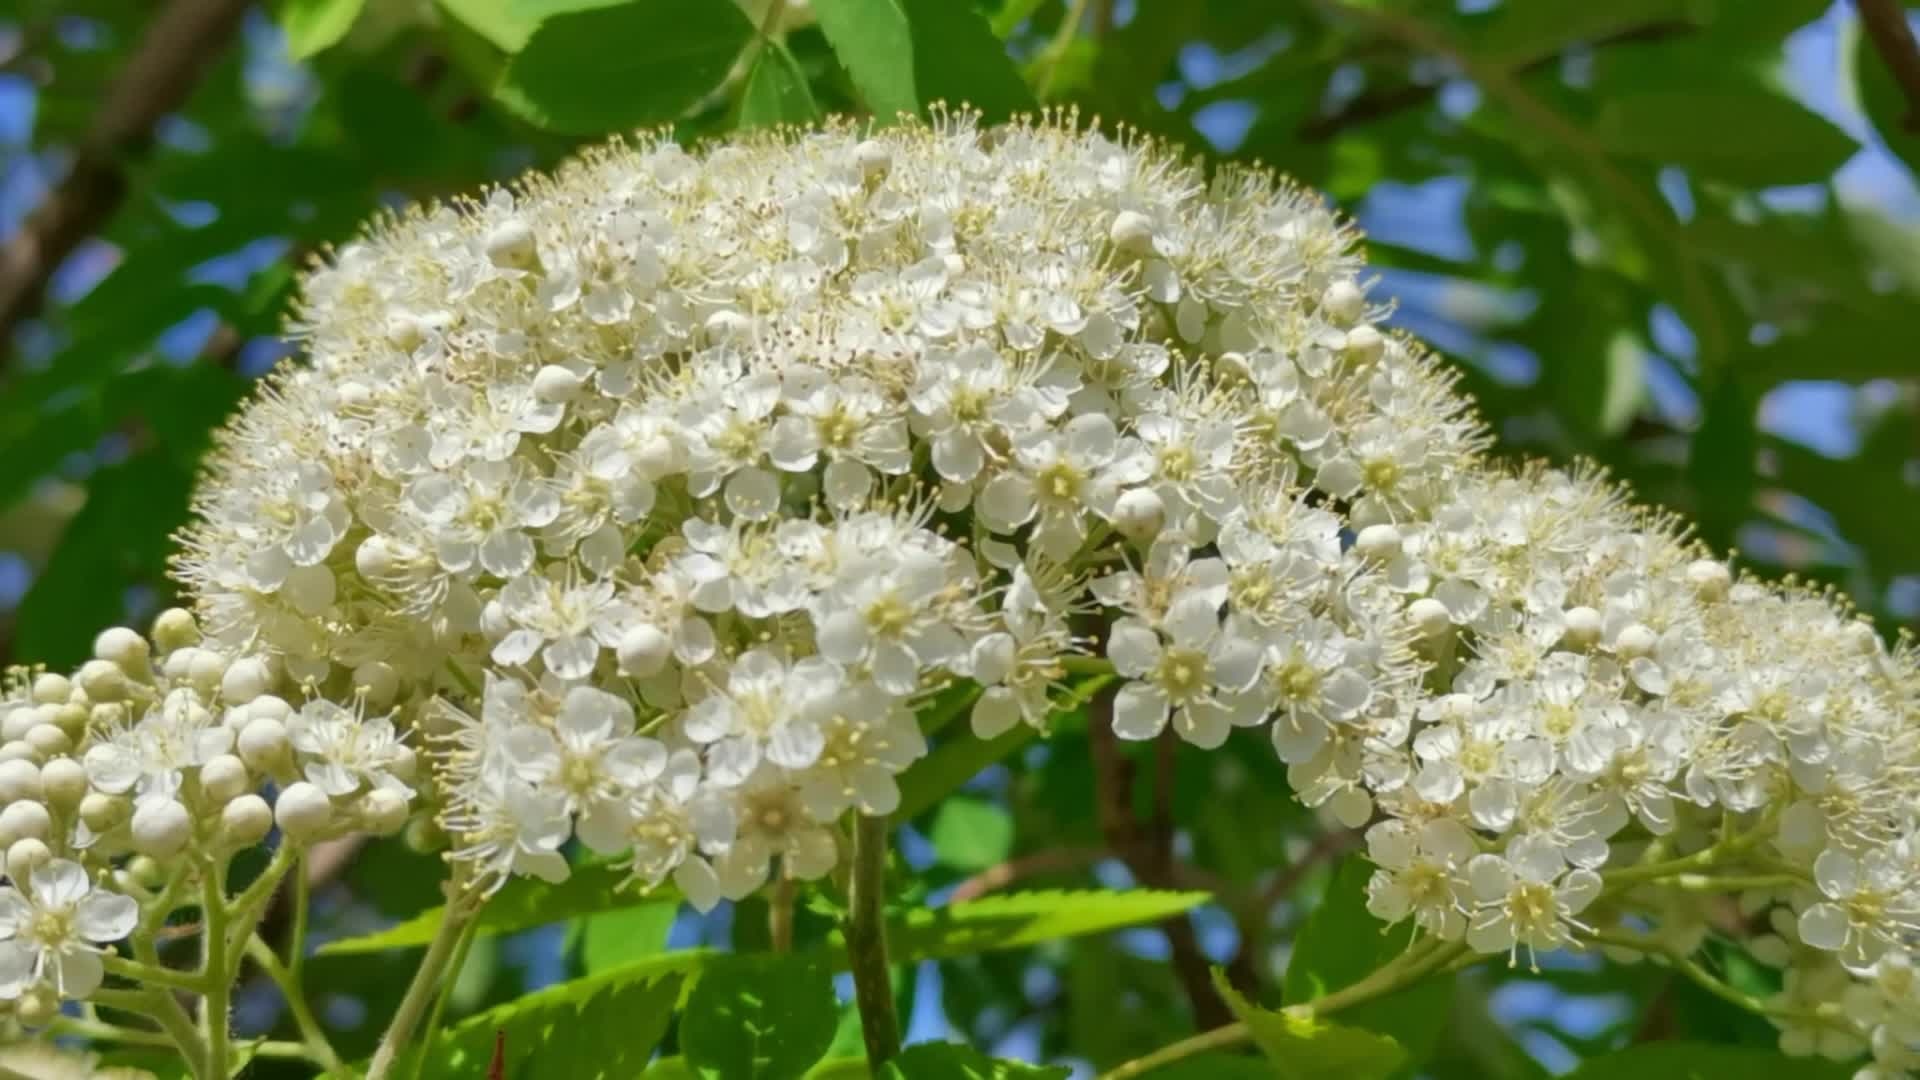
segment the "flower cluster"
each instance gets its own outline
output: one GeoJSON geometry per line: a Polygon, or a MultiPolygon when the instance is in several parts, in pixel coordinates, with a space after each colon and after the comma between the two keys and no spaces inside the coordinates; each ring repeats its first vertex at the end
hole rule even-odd
{"type": "MultiPolygon", "coordinates": [[[[915,707],[950,684],[971,688],[977,734],[1044,725],[1069,671],[1110,670],[1114,732],[1219,747],[1237,727],[1264,728],[1301,799],[1367,835],[1374,913],[1488,955],[1599,944],[1628,955],[1688,956],[1729,896],[1755,954],[1786,969],[1783,997],[1765,1005],[1788,1047],[1912,1068],[1920,1023],[1911,955],[1920,928],[1920,863],[1912,778],[1920,769],[1920,666],[1829,597],[1748,581],[1590,472],[1501,468],[1481,458],[1485,436],[1445,371],[1410,340],[1380,331],[1350,229],[1314,199],[1253,170],[1203,169],[1148,141],[1081,130],[1066,116],[982,131],[968,114],[926,124],[758,134],[691,152],[661,136],[594,152],[549,178],[384,221],[308,276],[297,321],[310,362],[281,374],[226,434],[177,567],[221,647],[264,657],[310,700],[284,728],[314,795],[405,808],[412,755],[371,711],[398,709],[434,748],[433,796],[457,858],[481,880],[565,874],[570,839],[706,906],[781,875],[813,879],[836,865],[842,816],[891,812],[899,774],[926,752],[915,707]]],[[[226,747],[124,730],[87,767],[120,797],[170,801],[226,747]]]]}
{"type": "Polygon", "coordinates": [[[290,850],[351,831],[390,835],[406,825],[413,806],[416,757],[387,717],[370,715],[363,696],[351,710],[318,698],[295,705],[272,692],[280,686],[273,660],[235,656],[204,640],[191,613],[176,608],[161,615],[150,640],[124,627],[104,631],[94,642],[95,657],[70,675],[15,669],[0,692],[0,847],[9,884],[0,886],[0,1001],[31,1023],[45,1023],[62,1000],[86,999],[102,985],[110,947],[144,924],[150,934],[173,910],[200,902],[189,886],[221,877],[229,858],[262,842],[278,826],[290,850]]]}

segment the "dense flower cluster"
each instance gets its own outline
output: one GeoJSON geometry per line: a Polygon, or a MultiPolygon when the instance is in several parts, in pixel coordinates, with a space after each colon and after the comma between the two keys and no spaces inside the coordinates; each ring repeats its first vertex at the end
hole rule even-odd
{"type": "Polygon", "coordinates": [[[232,856],[265,840],[276,825],[297,846],[349,832],[395,833],[411,813],[416,758],[389,718],[315,699],[295,705],[278,695],[275,664],[259,657],[238,658],[203,640],[192,614],[175,608],[159,617],[151,640],[121,627],[98,635],[94,658],[71,675],[15,670],[0,690],[0,840],[8,885],[0,886],[0,1001],[30,1022],[45,1023],[63,999],[87,999],[107,975],[102,955],[144,923],[149,933],[177,908],[195,906],[200,898],[186,887],[219,873],[232,856]]]}
{"type": "MultiPolygon", "coordinates": [[[[435,798],[459,859],[483,880],[565,873],[567,841],[627,860],[645,883],[672,879],[696,905],[749,894],[770,874],[815,878],[836,864],[842,815],[892,811],[900,773],[926,752],[915,707],[955,681],[976,688],[975,732],[1043,725],[1069,671],[1112,669],[1115,732],[1217,747],[1238,727],[1264,728],[1302,800],[1367,833],[1374,913],[1492,955],[1598,943],[1625,955],[1689,956],[1713,925],[1786,970],[1784,994],[1763,1005],[1790,1050],[1873,1055],[1888,1076],[1920,1065],[1920,992],[1911,974],[1920,898],[1913,778],[1920,763],[1920,664],[1825,597],[1748,582],[1589,473],[1497,468],[1480,458],[1484,435],[1443,371],[1412,342],[1377,329],[1350,231],[1316,200],[1255,171],[1204,172],[1161,147],[1052,119],[985,131],[954,114],[925,125],[755,135],[690,153],[664,137],[607,149],[518,188],[385,221],[309,276],[298,321],[311,361],[280,376],[227,434],[178,567],[223,649],[267,657],[306,696],[287,746],[316,797],[406,804],[411,756],[378,711],[398,708],[436,749],[435,798]]],[[[89,781],[136,799],[172,800],[225,746],[149,738],[138,725],[103,735],[89,781]]]]}

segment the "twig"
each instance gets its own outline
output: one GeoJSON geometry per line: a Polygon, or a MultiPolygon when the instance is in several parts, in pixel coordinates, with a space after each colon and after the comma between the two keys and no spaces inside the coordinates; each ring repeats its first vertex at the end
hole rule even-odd
{"type": "Polygon", "coordinates": [[[1359,842],[1357,835],[1351,830],[1337,829],[1322,832],[1316,835],[1305,853],[1285,867],[1262,892],[1258,906],[1262,912],[1270,910],[1294,890],[1313,869],[1322,863],[1356,848],[1359,842]]]}
{"type": "Polygon", "coordinates": [[[884,875],[890,831],[886,818],[855,813],[853,863],[848,915],[843,927],[869,1068],[875,1072],[900,1051],[900,1034],[893,996],[884,925],[884,875]]]}
{"type": "MultiPolygon", "coordinates": [[[[1089,740],[1095,767],[1097,816],[1107,845],[1118,855],[1142,885],[1157,888],[1176,887],[1171,863],[1171,829],[1142,831],[1132,812],[1133,766],[1118,747],[1112,728],[1112,692],[1103,691],[1089,703],[1089,740]],[[1166,844],[1154,834],[1165,831],[1166,844]]],[[[1232,1022],[1232,1014],[1212,984],[1209,962],[1199,946],[1193,926],[1184,915],[1175,915],[1158,924],[1168,938],[1173,968],[1191,1005],[1197,1028],[1214,1028],[1232,1022]]],[[[1163,755],[1160,759],[1160,789],[1156,794],[1156,819],[1161,816],[1160,806],[1171,806],[1171,769],[1163,755]]]]}
{"type": "Polygon", "coordinates": [[[101,230],[130,192],[126,161],[147,149],[155,122],[184,104],[221,48],[232,37],[250,3],[246,0],[173,0],[148,23],[144,34],[108,91],[90,127],[78,143],[71,168],[0,251],[0,364],[9,358],[14,327],[40,309],[49,280],[61,263],[83,239],[101,230]]]}
{"type": "Polygon", "coordinates": [[[970,901],[1029,877],[1078,870],[1106,858],[1110,853],[1102,848],[1071,847],[1038,852],[1005,861],[962,881],[950,894],[949,903],[956,904],[970,901]]]}
{"type": "Polygon", "coordinates": [[[1909,108],[1901,122],[1902,129],[1908,134],[1920,134],[1920,51],[1906,13],[1905,5],[1898,0],[1854,0],[1869,39],[1905,96],[1909,108]]]}

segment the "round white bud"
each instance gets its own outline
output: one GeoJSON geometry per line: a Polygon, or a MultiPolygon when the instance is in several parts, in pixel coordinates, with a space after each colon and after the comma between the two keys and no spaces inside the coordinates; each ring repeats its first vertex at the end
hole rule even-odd
{"type": "Polygon", "coordinates": [[[522,220],[510,219],[494,227],[485,238],[485,250],[489,259],[495,266],[510,269],[526,269],[538,264],[538,251],[536,239],[530,227],[522,220]]]}
{"type": "Polygon", "coordinates": [[[1130,210],[1123,210],[1115,215],[1109,230],[1110,241],[1117,250],[1136,255],[1149,254],[1153,251],[1155,232],[1152,220],[1142,213],[1130,210]]]}
{"type": "Polygon", "coordinates": [[[162,662],[161,671],[169,679],[177,682],[188,680],[194,662],[202,650],[198,646],[191,645],[182,647],[167,654],[162,662]]]}
{"type": "Polygon", "coordinates": [[[199,777],[202,790],[213,801],[223,803],[247,792],[251,786],[251,778],[245,765],[241,759],[231,754],[222,754],[212,758],[201,767],[199,777]]]}
{"type": "Polygon", "coordinates": [[[408,800],[398,792],[387,788],[374,788],[361,797],[359,805],[359,816],[362,829],[375,836],[389,836],[398,832],[406,825],[410,810],[408,800]]]}
{"type": "Polygon", "coordinates": [[[276,774],[288,763],[291,749],[287,728],[280,721],[267,717],[257,717],[247,722],[236,739],[239,755],[245,764],[264,773],[276,774]]]}
{"type": "Polygon", "coordinates": [[[95,791],[84,795],[79,804],[79,816],[88,828],[97,833],[107,832],[126,822],[131,808],[130,802],[125,796],[115,795],[95,791]]]}
{"type": "Polygon", "coordinates": [[[1362,366],[1369,365],[1379,360],[1384,354],[1386,339],[1371,325],[1362,324],[1352,328],[1347,332],[1345,350],[1347,356],[1357,364],[1362,366]]]}
{"type": "Polygon", "coordinates": [[[156,859],[167,859],[181,852],[192,839],[193,831],[191,817],[186,807],[173,798],[144,800],[135,807],[130,827],[132,844],[135,850],[156,859]]]}
{"type": "Polygon", "coordinates": [[[293,713],[292,706],[282,698],[268,693],[256,698],[245,706],[244,710],[237,710],[243,722],[238,726],[244,726],[244,720],[264,718],[285,722],[293,713]]]}
{"type": "Polygon", "coordinates": [[[8,875],[15,882],[27,882],[34,870],[44,865],[52,859],[52,851],[43,841],[33,838],[22,838],[6,849],[5,864],[8,875]]]}
{"type": "Polygon", "coordinates": [[[488,600],[481,612],[480,623],[481,632],[489,638],[497,640],[504,637],[513,630],[513,623],[504,606],[498,599],[488,600]]]}
{"type": "Polygon", "coordinates": [[[331,825],[333,817],[331,801],[325,793],[315,785],[303,781],[294,783],[281,790],[274,808],[274,819],[284,833],[295,841],[308,841],[320,837],[331,825]]]}
{"type": "Polygon", "coordinates": [[[645,678],[659,673],[665,666],[671,655],[671,642],[663,632],[650,624],[638,623],[627,629],[618,642],[616,652],[621,670],[625,673],[636,677],[645,678]]]}
{"type": "Polygon", "coordinates": [[[43,705],[37,706],[16,707],[5,713],[0,715],[0,738],[9,741],[23,740],[29,731],[52,718],[54,706],[43,705]]]}
{"type": "Polygon", "coordinates": [[[148,642],[135,631],[125,627],[112,627],[98,634],[93,643],[93,654],[98,658],[112,663],[131,673],[144,672],[147,668],[150,649],[148,642]]]}
{"type": "Polygon", "coordinates": [[[368,537],[355,550],[355,568],[363,579],[376,582],[389,578],[397,572],[399,561],[389,541],[384,537],[376,534],[368,537]]]}
{"type": "Polygon", "coordinates": [[[156,617],[152,627],[153,642],[165,653],[196,644],[200,639],[200,632],[193,614],[188,610],[176,607],[165,610],[156,617]]]}
{"type": "Polygon", "coordinates": [[[51,816],[46,806],[38,800],[24,799],[9,803],[4,810],[0,810],[0,834],[4,834],[9,845],[17,839],[28,837],[44,840],[51,836],[52,826],[51,816]]]}
{"type": "Polygon", "coordinates": [[[0,762],[0,803],[9,803],[22,800],[36,800],[42,798],[43,790],[40,767],[28,760],[13,759],[0,762]]]}
{"type": "Polygon", "coordinates": [[[393,748],[387,769],[394,777],[403,781],[411,781],[417,771],[417,755],[410,746],[400,745],[393,748]]]}
{"type": "Polygon", "coordinates": [[[1733,578],[1728,567],[1718,560],[1701,559],[1690,563],[1686,569],[1686,577],[1698,596],[1706,600],[1722,600],[1729,594],[1733,578]]]}
{"type": "Polygon", "coordinates": [[[247,847],[264,840],[274,824],[274,813],[263,797],[249,792],[231,800],[221,809],[221,835],[234,847],[247,847]]]}
{"type": "Polygon", "coordinates": [[[656,433],[641,442],[634,452],[633,467],[646,477],[657,479],[667,476],[681,468],[684,457],[680,445],[664,434],[656,433]]]}
{"type": "Polygon", "coordinates": [[[751,319],[744,314],[731,308],[725,308],[712,312],[705,320],[704,327],[709,339],[715,342],[725,342],[743,338],[751,331],[753,324],[751,319]]]}
{"type": "Polygon", "coordinates": [[[273,674],[267,662],[260,657],[243,657],[230,664],[222,676],[220,685],[222,698],[232,704],[245,704],[269,691],[273,684],[273,674]]]}
{"type": "Polygon", "coordinates": [[[1356,322],[1363,316],[1365,309],[1365,295],[1356,282],[1349,279],[1340,279],[1328,286],[1322,296],[1322,308],[1329,319],[1338,324],[1348,326],[1356,322]]]}
{"type": "Polygon", "coordinates": [[[390,664],[377,660],[364,663],[355,668],[352,674],[353,685],[357,693],[363,696],[368,705],[378,708],[386,706],[393,700],[399,689],[399,676],[390,664]]]}
{"type": "Polygon", "coordinates": [[[1399,556],[1401,552],[1402,538],[1398,529],[1390,524],[1373,524],[1360,530],[1355,540],[1355,550],[1362,556],[1370,560],[1385,562],[1399,556]]]}
{"type": "Polygon", "coordinates": [[[83,764],[71,757],[55,757],[44,764],[39,771],[39,783],[43,796],[54,808],[64,812],[70,812],[80,805],[89,792],[89,780],[83,764]]]}
{"type": "Polygon", "coordinates": [[[72,695],[73,686],[70,680],[64,676],[48,671],[36,677],[33,682],[31,693],[33,701],[40,704],[57,705],[67,703],[72,695]]]}
{"type": "Polygon", "coordinates": [[[1127,538],[1142,542],[1147,541],[1158,535],[1165,523],[1166,511],[1164,502],[1156,492],[1145,487],[1131,489],[1120,496],[1114,505],[1113,518],[1116,529],[1127,538]]]}
{"type": "Polygon", "coordinates": [[[536,372],[533,382],[533,393],[540,401],[552,404],[568,403],[577,396],[585,382],[583,377],[566,367],[555,364],[549,364],[542,367],[536,372]]]}
{"type": "Polygon", "coordinates": [[[1600,612],[1589,606],[1577,606],[1565,611],[1562,641],[1570,649],[1583,650],[1593,647],[1600,639],[1603,627],[1603,618],[1600,612]]]}
{"type": "Polygon", "coordinates": [[[197,648],[194,653],[186,673],[188,679],[202,692],[211,694],[218,689],[225,675],[228,665],[227,657],[211,649],[197,648]]]}
{"type": "Polygon", "coordinates": [[[32,746],[22,739],[8,741],[0,746],[0,761],[11,760],[26,760],[38,763],[39,756],[32,746]]]}
{"type": "Polygon", "coordinates": [[[887,175],[893,166],[891,150],[880,140],[868,139],[857,144],[853,150],[853,158],[864,179],[870,181],[879,179],[887,175]]]}
{"type": "Polygon", "coordinates": [[[49,1024],[60,1015],[61,1003],[58,994],[53,986],[45,982],[38,982],[24,990],[15,1003],[15,1015],[22,1024],[29,1028],[40,1028],[49,1024]]]}
{"type": "Polygon", "coordinates": [[[1445,604],[1431,597],[1423,597],[1414,601],[1408,608],[1409,617],[1419,633],[1428,638],[1439,638],[1450,632],[1453,626],[1451,615],[1445,604]]]}
{"type": "MultiPolygon", "coordinates": [[[[53,714],[48,722],[62,731],[77,744],[83,739],[88,729],[91,710],[87,706],[70,703],[54,706],[53,714]]],[[[124,714],[124,706],[103,706],[93,707],[115,709],[124,714]]]]}
{"type": "Polygon", "coordinates": [[[1652,629],[1641,623],[1632,623],[1621,629],[1613,645],[1613,651],[1621,657],[1632,658],[1644,656],[1652,652],[1658,641],[1657,635],[1652,629]]]}
{"type": "Polygon", "coordinates": [[[1870,622],[1863,620],[1856,620],[1849,623],[1842,632],[1845,639],[1859,655],[1869,657],[1878,656],[1884,652],[1885,644],[1870,622]]]}
{"type": "Polygon", "coordinates": [[[132,690],[126,673],[117,665],[109,661],[94,659],[82,665],[76,675],[76,682],[89,700],[96,702],[110,702],[124,700],[132,690]]]}
{"type": "Polygon", "coordinates": [[[28,732],[25,740],[42,758],[56,756],[70,752],[74,746],[73,741],[61,727],[53,723],[43,723],[36,726],[28,732]]]}

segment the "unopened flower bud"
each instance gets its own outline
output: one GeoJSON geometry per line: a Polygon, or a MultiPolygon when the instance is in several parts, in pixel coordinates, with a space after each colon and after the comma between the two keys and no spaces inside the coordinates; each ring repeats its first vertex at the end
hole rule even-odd
{"type": "Polygon", "coordinates": [[[706,318],[704,326],[709,339],[715,342],[727,342],[743,338],[751,331],[753,323],[749,317],[741,312],[730,308],[725,308],[714,312],[706,318]]]}
{"type": "Polygon", "coordinates": [[[134,850],[159,860],[169,859],[184,849],[192,838],[192,822],[187,808],[175,799],[148,799],[135,807],[131,823],[131,837],[134,850]]]}
{"type": "MultiPolygon", "coordinates": [[[[49,722],[61,730],[76,744],[80,743],[84,738],[89,725],[90,709],[85,706],[69,702],[55,707],[49,722]]],[[[94,706],[101,708],[106,706],[94,706]]]]}
{"type": "Polygon", "coordinates": [[[267,662],[260,657],[243,657],[230,664],[222,675],[220,685],[222,699],[231,704],[244,704],[269,691],[273,684],[273,674],[267,662]]]}
{"type": "Polygon", "coordinates": [[[77,684],[89,700],[97,702],[111,702],[124,700],[131,693],[131,684],[125,672],[117,665],[109,661],[94,659],[83,664],[75,676],[77,684]]]}
{"type": "Polygon", "coordinates": [[[0,803],[10,803],[22,800],[37,800],[43,796],[41,768],[30,761],[18,759],[0,761],[0,803]]]}
{"type": "Polygon", "coordinates": [[[23,740],[29,731],[52,717],[55,706],[43,705],[39,706],[16,707],[5,713],[0,715],[0,738],[8,741],[23,740]]]}
{"type": "Polygon", "coordinates": [[[413,818],[405,828],[404,841],[409,850],[422,854],[432,854],[442,851],[448,846],[449,838],[443,828],[430,815],[421,815],[413,818]]]}
{"type": "Polygon", "coordinates": [[[1122,494],[1115,503],[1113,515],[1115,528],[1128,538],[1140,542],[1147,541],[1158,535],[1165,523],[1166,510],[1164,502],[1157,493],[1148,488],[1135,488],[1122,494]]]}
{"type": "Polygon", "coordinates": [[[235,848],[248,847],[261,841],[269,834],[274,822],[274,814],[263,797],[249,792],[234,799],[222,807],[220,828],[222,837],[235,848]]]}
{"type": "Polygon", "coordinates": [[[536,239],[530,227],[523,221],[511,219],[496,226],[485,238],[485,250],[489,259],[495,266],[506,269],[530,269],[539,263],[536,239]]]}
{"type": "Polygon", "coordinates": [[[1620,657],[1629,658],[1644,656],[1652,652],[1658,641],[1656,633],[1644,624],[1634,623],[1623,628],[1617,636],[1612,649],[1620,657]]]}
{"type": "Polygon", "coordinates": [[[355,668],[352,676],[354,688],[365,700],[368,705],[377,708],[384,707],[393,701],[399,687],[399,676],[392,666],[382,661],[370,661],[355,668]]]}
{"type": "Polygon", "coordinates": [[[237,737],[238,754],[247,766],[266,774],[279,774],[289,761],[291,748],[286,726],[279,721],[265,717],[257,717],[247,723],[237,737]]]}
{"type": "Polygon", "coordinates": [[[1361,324],[1352,328],[1347,332],[1345,350],[1346,356],[1357,365],[1364,366],[1376,363],[1384,354],[1386,340],[1380,332],[1370,325],[1361,324]]]}
{"type": "Polygon", "coordinates": [[[51,817],[46,806],[38,800],[24,799],[9,803],[4,810],[0,810],[0,836],[4,836],[7,846],[21,838],[47,839],[51,835],[52,827],[51,817]]]}
{"type": "Polygon", "coordinates": [[[15,1004],[15,1014],[21,1024],[29,1028],[40,1028],[49,1024],[60,1015],[61,1003],[55,988],[46,982],[37,982],[23,991],[15,1004]]]}
{"type": "Polygon", "coordinates": [[[187,678],[204,693],[210,694],[217,690],[225,675],[228,665],[227,658],[215,650],[201,648],[195,649],[186,674],[187,678]]]}
{"type": "Polygon", "coordinates": [[[37,676],[33,683],[31,692],[33,701],[40,704],[57,705],[66,703],[70,700],[73,688],[72,683],[64,676],[49,672],[37,676]]]}
{"type": "Polygon", "coordinates": [[[860,170],[864,180],[875,181],[884,177],[890,172],[892,165],[892,154],[888,146],[879,140],[869,139],[861,142],[853,148],[853,157],[860,170]]]}
{"type": "Polygon", "coordinates": [[[417,772],[417,755],[411,747],[401,745],[394,748],[388,770],[394,777],[403,781],[410,781],[417,772]]]}
{"type": "Polygon", "coordinates": [[[302,781],[294,783],[281,790],[274,808],[274,817],[281,830],[296,841],[308,841],[320,838],[332,824],[333,816],[331,801],[323,791],[313,784],[302,781]]]}
{"type": "Polygon", "coordinates": [[[1358,532],[1354,550],[1367,559],[1380,562],[1390,561],[1401,554],[1402,537],[1398,529],[1391,524],[1377,524],[1367,526],[1358,532]]]}
{"type": "Polygon", "coordinates": [[[374,535],[364,540],[355,550],[355,566],[359,575],[368,581],[379,582],[396,574],[399,568],[399,560],[390,543],[385,537],[374,535]]]}
{"type": "Polygon", "coordinates": [[[1110,241],[1117,250],[1136,255],[1152,253],[1154,242],[1154,227],[1150,218],[1136,211],[1122,210],[1115,217],[1109,229],[1110,241]]]}
{"type": "Polygon", "coordinates": [[[398,832],[406,825],[410,810],[408,799],[398,792],[387,788],[373,788],[360,799],[359,814],[361,826],[365,831],[375,836],[389,836],[398,832]]]}
{"type": "Polygon", "coordinates": [[[671,642],[663,632],[650,624],[638,623],[627,629],[619,640],[616,650],[621,672],[644,679],[662,671],[671,655],[671,642]]]}
{"type": "Polygon", "coordinates": [[[34,870],[52,860],[52,851],[43,841],[33,838],[23,838],[8,847],[5,856],[5,867],[10,878],[15,882],[26,882],[34,870]]]}
{"type": "Polygon", "coordinates": [[[0,761],[11,760],[25,760],[38,764],[40,755],[23,739],[16,739],[0,744],[0,761]]]}
{"type": "Polygon", "coordinates": [[[74,742],[61,727],[53,723],[43,723],[36,726],[27,733],[26,740],[43,759],[68,753],[73,749],[74,742]]]}
{"type": "Polygon", "coordinates": [[[1322,309],[1330,320],[1342,326],[1349,326],[1361,319],[1365,309],[1365,295],[1356,282],[1349,279],[1340,279],[1328,286],[1322,297],[1322,309]]]}
{"type": "Polygon", "coordinates": [[[67,814],[77,808],[88,794],[89,782],[84,766],[72,757],[56,757],[44,764],[39,771],[39,784],[43,797],[55,809],[67,814]]]}
{"type": "Polygon", "coordinates": [[[577,396],[584,384],[584,378],[562,365],[549,364],[542,367],[536,372],[533,382],[533,393],[540,401],[552,404],[565,403],[577,396]]]}
{"type": "Polygon", "coordinates": [[[1701,598],[1707,600],[1720,600],[1726,597],[1731,587],[1732,575],[1727,566],[1718,560],[1702,559],[1690,563],[1686,569],[1686,578],[1701,598]]]}
{"type": "Polygon", "coordinates": [[[164,654],[196,644],[201,636],[194,615],[185,609],[176,607],[164,610],[155,620],[152,627],[152,640],[164,654]]]}
{"type": "Polygon", "coordinates": [[[223,754],[210,759],[201,767],[199,778],[202,790],[208,798],[218,803],[224,803],[248,791],[251,786],[251,780],[246,767],[241,759],[231,754],[223,754]]]}
{"type": "Polygon", "coordinates": [[[242,714],[247,720],[256,719],[272,719],[283,723],[294,713],[291,705],[282,698],[275,695],[268,694],[256,698],[247,704],[242,714]]]}
{"type": "Polygon", "coordinates": [[[1593,647],[1600,639],[1603,627],[1602,614],[1595,609],[1587,606],[1577,606],[1565,611],[1562,643],[1570,649],[1583,650],[1593,647]]]}
{"type": "Polygon", "coordinates": [[[1424,637],[1431,639],[1442,637],[1452,630],[1452,617],[1445,604],[1431,597],[1421,597],[1408,606],[1408,614],[1413,624],[1424,637]]]}
{"type": "Polygon", "coordinates": [[[135,631],[125,627],[112,627],[98,634],[93,643],[93,656],[114,664],[130,674],[138,674],[147,671],[150,648],[148,642],[135,631]]]}
{"type": "Polygon", "coordinates": [[[84,795],[80,802],[79,811],[81,820],[95,833],[104,833],[118,827],[127,821],[132,806],[126,796],[114,795],[95,791],[84,795]]]}

